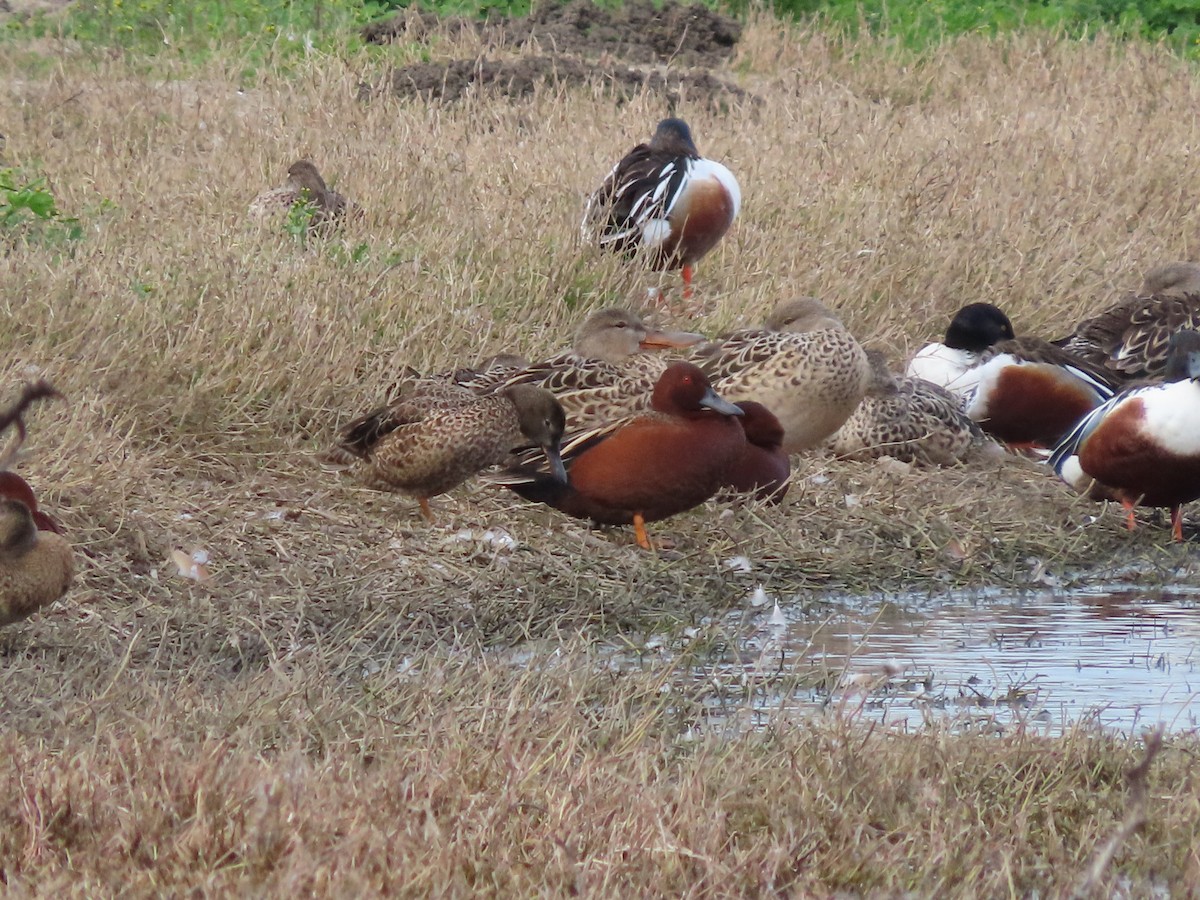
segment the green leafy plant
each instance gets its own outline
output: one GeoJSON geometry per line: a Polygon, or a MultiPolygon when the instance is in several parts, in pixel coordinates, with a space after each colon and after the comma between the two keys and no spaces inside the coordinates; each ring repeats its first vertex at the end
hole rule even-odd
{"type": "Polygon", "coordinates": [[[77,218],[62,216],[43,176],[26,181],[18,170],[11,168],[0,168],[0,233],[10,244],[18,239],[36,238],[48,241],[77,241],[83,236],[82,226],[77,218]]]}

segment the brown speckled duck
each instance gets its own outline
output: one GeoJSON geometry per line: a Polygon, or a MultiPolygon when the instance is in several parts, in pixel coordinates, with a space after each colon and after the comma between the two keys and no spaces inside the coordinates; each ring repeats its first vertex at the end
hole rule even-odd
{"type": "Polygon", "coordinates": [[[884,353],[868,349],[867,355],[872,367],[872,380],[863,399],[844,424],[827,442],[830,452],[851,459],[873,459],[886,456],[923,465],[954,465],[978,455],[1002,455],[1003,449],[988,438],[978,424],[966,415],[958,398],[946,389],[925,380],[891,373],[884,353]]]}
{"type": "Polygon", "coordinates": [[[647,351],[690,347],[704,340],[701,334],[651,329],[639,316],[627,309],[609,308],[591,314],[581,326],[572,349],[526,368],[509,379],[508,384],[526,383],[539,385],[555,393],[567,416],[570,431],[612,421],[632,411],[648,407],[655,384],[674,359],[668,354],[647,351]]]}
{"type": "Polygon", "coordinates": [[[561,407],[549,391],[532,385],[513,385],[483,397],[470,396],[458,403],[451,399],[408,397],[403,423],[393,427],[368,429],[362,426],[365,417],[350,424],[341,434],[339,448],[364,463],[366,480],[383,489],[400,491],[417,498],[426,520],[434,521],[427,499],[447,491],[486,468],[507,461],[513,452],[530,447],[540,447],[548,460],[553,477],[567,480],[559,452],[565,418],[561,407]]]}
{"type": "Polygon", "coordinates": [[[696,350],[693,359],[712,381],[715,390],[734,402],[749,400],[760,402],[774,413],[786,432],[782,448],[789,454],[816,447],[841,426],[861,400],[871,377],[870,365],[860,344],[826,306],[814,298],[802,298],[779,305],[762,328],[739,331],[696,350]]]}
{"type": "Polygon", "coordinates": [[[29,406],[38,400],[61,396],[48,382],[38,381],[25,387],[14,405],[0,413],[0,433],[15,425],[17,437],[0,455],[0,626],[22,619],[62,596],[66,592],[73,575],[72,547],[60,536],[57,523],[47,514],[39,510],[33,491],[24,479],[4,468],[17,453],[27,434],[23,416],[29,406]]]}
{"type": "Polygon", "coordinates": [[[1200,263],[1176,262],[1158,266],[1147,272],[1141,290],[1100,313],[1079,323],[1071,335],[1053,342],[1063,349],[1095,365],[1105,367],[1121,380],[1163,379],[1171,336],[1180,331],[1200,328],[1200,263]]]}
{"type": "Polygon", "coordinates": [[[70,545],[63,537],[51,530],[40,530],[35,523],[33,512],[22,500],[3,495],[0,499],[0,625],[6,625],[27,617],[65,594],[73,578],[73,557],[70,545]]]}
{"type": "Polygon", "coordinates": [[[284,217],[296,204],[309,203],[312,207],[312,216],[310,224],[313,228],[329,227],[339,222],[346,216],[348,204],[344,196],[336,191],[329,189],[313,163],[308,160],[300,160],[293,163],[289,169],[287,182],[282,186],[263,192],[251,202],[248,212],[250,218],[260,221],[273,220],[284,217]]]}

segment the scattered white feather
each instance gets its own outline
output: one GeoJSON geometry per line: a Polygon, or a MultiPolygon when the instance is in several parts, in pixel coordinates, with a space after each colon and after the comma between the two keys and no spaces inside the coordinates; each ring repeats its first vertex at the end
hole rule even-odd
{"type": "Polygon", "coordinates": [[[732,571],[742,573],[747,573],[751,572],[753,567],[749,558],[743,555],[739,555],[728,559],[724,561],[724,566],[732,571]]]}

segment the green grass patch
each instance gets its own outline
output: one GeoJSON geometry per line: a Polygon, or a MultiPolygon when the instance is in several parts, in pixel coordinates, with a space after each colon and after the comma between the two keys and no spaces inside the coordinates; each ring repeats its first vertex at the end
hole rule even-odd
{"type": "Polygon", "coordinates": [[[952,36],[973,33],[993,35],[1031,28],[1060,31],[1075,38],[1106,32],[1123,39],[1140,38],[1154,42],[1163,41],[1179,53],[1195,58],[1200,57],[1200,6],[1193,0],[1042,0],[1028,3],[1021,0],[846,0],[774,0],[773,7],[779,14],[796,18],[816,18],[856,36],[865,31],[875,35],[888,35],[905,48],[918,50],[933,46],[952,36]]]}
{"type": "MultiPolygon", "coordinates": [[[[254,63],[269,62],[278,65],[314,52],[344,52],[350,47],[362,50],[357,31],[364,25],[410,5],[404,0],[233,0],[220,4],[188,4],[167,0],[94,0],[72,4],[66,11],[10,18],[5,28],[10,38],[54,36],[76,40],[85,46],[120,47],[127,52],[155,57],[170,54],[195,63],[209,58],[217,48],[237,47],[254,63]]],[[[1162,41],[1184,56],[1200,58],[1200,7],[1195,0],[958,0],[773,0],[770,5],[778,14],[797,19],[817,19],[855,37],[861,32],[889,36],[905,49],[922,50],[957,35],[975,33],[994,35],[1028,28],[1054,30],[1079,38],[1105,32],[1123,39],[1162,41]]],[[[446,0],[422,4],[444,15],[485,16],[520,16],[530,12],[530,0],[446,0]]],[[[708,5],[742,14],[752,5],[751,0],[708,0],[708,5]]],[[[621,4],[603,0],[598,5],[612,7],[621,4]]]]}
{"type": "Polygon", "coordinates": [[[61,213],[44,177],[31,178],[15,168],[0,168],[0,243],[11,246],[19,242],[43,243],[49,245],[74,242],[82,238],[83,230],[79,220],[61,213]]]}

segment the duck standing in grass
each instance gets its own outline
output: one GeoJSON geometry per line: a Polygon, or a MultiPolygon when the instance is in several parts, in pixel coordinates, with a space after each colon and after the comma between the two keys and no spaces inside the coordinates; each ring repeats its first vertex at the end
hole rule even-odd
{"type": "Polygon", "coordinates": [[[783,450],[790,454],[816,447],[841,427],[861,400],[871,378],[870,366],[863,348],[824,304],[811,297],[781,303],[773,312],[763,328],[735,332],[722,339],[696,349],[692,358],[708,376],[719,394],[735,402],[758,401],[776,415],[784,430],[783,450]]]}
{"type": "Polygon", "coordinates": [[[661,350],[688,348],[703,341],[705,336],[695,333],[652,329],[637,315],[628,309],[606,308],[591,314],[581,326],[572,349],[510,374],[504,384],[536,384],[554,393],[567,415],[569,430],[574,431],[606,423],[646,406],[656,383],[673,360],[661,350]]]}
{"type": "Polygon", "coordinates": [[[338,445],[328,456],[355,459],[365,466],[366,480],[378,487],[408,494],[418,499],[422,514],[430,523],[434,521],[428,498],[450,490],[486,468],[509,461],[510,454],[533,446],[542,449],[554,480],[567,481],[559,451],[566,418],[561,407],[549,391],[532,385],[514,385],[482,398],[465,391],[462,397],[409,396],[399,402],[405,408],[374,412],[351,423],[340,434],[338,445]]]}
{"type": "Polygon", "coordinates": [[[562,481],[532,466],[515,467],[492,481],[504,484],[526,499],[550,505],[568,515],[609,525],[633,524],[638,545],[652,550],[644,523],[660,520],[698,506],[717,492],[746,448],[746,439],[739,421],[743,411],[717,395],[702,371],[690,363],[678,362],[667,368],[654,388],[650,409],[573,439],[562,450],[570,480],[562,481]]]}
{"type": "Polygon", "coordinates": [[[700,156],[688,125],[678,118],[666,118],[659,123],[649,143],[637,145],[617,163],[598,190],[587,200],[581,229],[584,240],[613,251],[645,256],[656,269],[681,267],[686,296],[690,296],[694,265],[713,248],[728,230],[741,207],[740,185],[726,166],[700,156]]]}
{"type": "Polygon", "coordinates": [[[310,226],[315,229],[326,229],[339,223],[347,214],[348,204],[344,196],[329,188],[313,163],[308,160],[300,160],[290,165],[287,181],[283,186],[268,190],[259,195],[251,202],[248,213],[251,218],[258,221],[273,221],[284,218],[297,205],[311,205],[310,226]]]}
{"type": "Polygon", "coordinates": [[[1161,379],[1165,369],[1171,335],[1181,330],[1200,328],[1200,263],[1176,262],[1155,267],[1146,273],[1141,290],[1106,310],[1079,323],[1071,335],[1053,342],[1068,352],[1095,365],[1105,367],[1119,380],[1161,379]]]}
{"type": "Polygon", "coordinates": [[[1003,452],[962,409],[959,399],[946,389],[925,380],[893,374],[882,351],[868,350],[867,355],[872,367],[872,380],[863,399],[844,424],[827,442],[830,451],[839,456],[851,459],[876,459],[884,456],[928,466],[955,465],[978,454],[1003,452]]]}
{"type": "Polygon", "coordinates": [[[1049,460],[1062,479],[1083,492],[1093,479],[1100,494],[1108,493],[1120,500],[1127,511],[1127,526],[1133,529],[1135,506],[1169,507],[1174,538],[1182,542],[1182,505],[1200,498],[1200,333],[1189,330],[1176,333],[1170,340],[1163,383],[1128,388],[1089,414],[1056,449],[1049,460]]]}
{"type": "Polygon", "coordinates": [[[948,327],[943,342],[927,345],[910,360],[906,374],[941,386],[961,397],[964,411],[989,434],[1012,447],[1054,447],[1073,426],[1112,395],[1117,386],[1110,373],[1043,340],[1031,337],[1016,337],[1007,315],[990,303],[972,303],[957,311],[948,327]]]}

